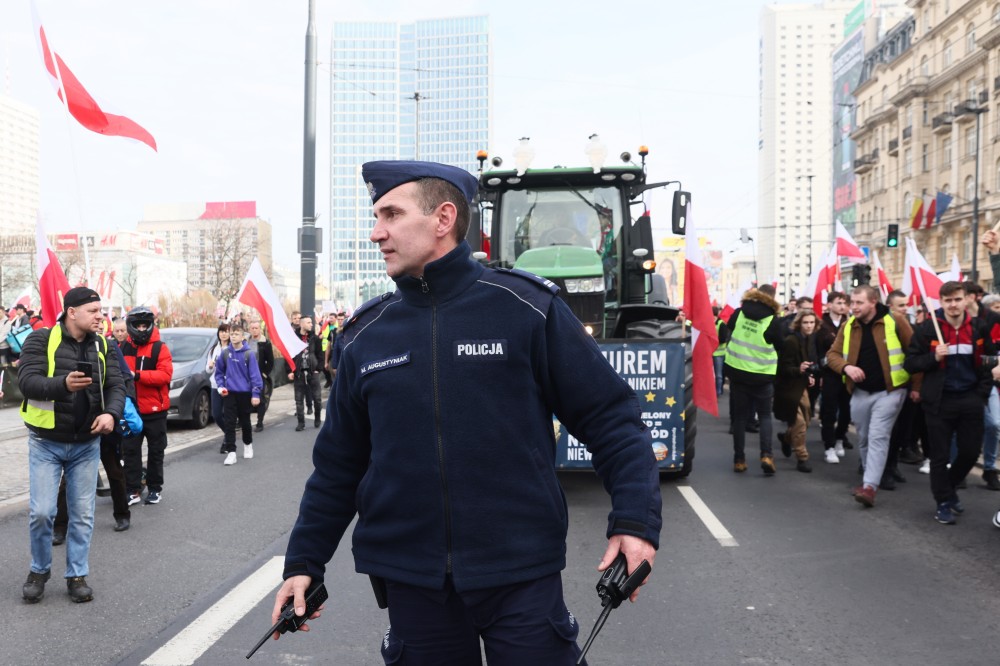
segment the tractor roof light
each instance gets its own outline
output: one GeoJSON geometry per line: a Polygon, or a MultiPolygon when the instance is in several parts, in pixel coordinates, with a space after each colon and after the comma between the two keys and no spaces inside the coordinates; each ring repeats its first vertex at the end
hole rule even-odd
{"type": "Polygon", "coordinates": [[[639,149],[638,153],[641,157],[645,157],[648,155],[649,151],[648,147],[645,145],[641,145],[639,149]]]}
{"type": "Polygon", "coordinates": [[[655,270],[656,266],[655,260],[647,260],[642,263],[643,270],[651,272],[655,270]]]}

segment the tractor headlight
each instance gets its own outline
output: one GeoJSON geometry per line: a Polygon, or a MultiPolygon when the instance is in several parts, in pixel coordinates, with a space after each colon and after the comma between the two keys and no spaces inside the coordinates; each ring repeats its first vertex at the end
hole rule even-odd
{"type": "Polygon", "coordinates": [[[593,278],[567,279],[565,282],[567,292],[571,294],[584,293],[601,293],[605,291],[604,277],[595,277],[593,278]]]}

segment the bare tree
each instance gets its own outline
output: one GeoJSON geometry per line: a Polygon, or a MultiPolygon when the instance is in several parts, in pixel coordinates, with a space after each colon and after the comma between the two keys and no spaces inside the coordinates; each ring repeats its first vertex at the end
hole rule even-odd
{"type": "Polygon", "coordinates": [[[229,219],[209,220],[205,235],[205,250],[207,287],[215,294],[219,301],[228,307],[238,292],[246,276],[257,250],[252,228],[239,220],[229,219]]]}
{"type": "Polygon", "coordinates": [[[135,306],[135,295],[138,282],[138,272],[136,264],[134,260],[122,265],[122,274],[118,274],[112,273],[111,281],[121,289],[123,296],[122,303],[128,306],[135,306]]]}

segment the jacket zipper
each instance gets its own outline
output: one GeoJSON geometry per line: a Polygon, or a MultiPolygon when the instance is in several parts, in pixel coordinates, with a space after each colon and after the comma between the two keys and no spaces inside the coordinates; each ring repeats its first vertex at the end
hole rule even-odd
{"type": "MultiPolygon", "coordinates": [[[[446,574],[452,574],[452,540],[451,517],[448,488],[444,460],[443,440],[441,430],[441,416],[439,386],[438,357],[438,335],[436,302],[432,299],[432,379],[436,442],[444,505],[446,538],[446,574]]],[[[420,279],[422,292],[429,293],[429,287],[421,275],[420,279]]]]}

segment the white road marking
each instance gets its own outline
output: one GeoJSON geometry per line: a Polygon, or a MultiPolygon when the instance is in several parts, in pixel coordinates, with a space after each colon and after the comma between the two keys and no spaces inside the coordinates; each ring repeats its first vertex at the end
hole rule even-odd
{"type": "Polygon", "coordinates": [[[190,666],[264,597],[279,585],[283,568],[283,557],[274,557],[251,575],[149,657],[141,663],[145,666],[190,666]]]}
{"type": "Polygon", "coordinates": [[[695,491],[691,486],[676,486],[679,491],[712,535],[723,547],[732,547],[739,546],[737,542],[695,491]]]}

